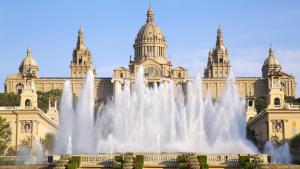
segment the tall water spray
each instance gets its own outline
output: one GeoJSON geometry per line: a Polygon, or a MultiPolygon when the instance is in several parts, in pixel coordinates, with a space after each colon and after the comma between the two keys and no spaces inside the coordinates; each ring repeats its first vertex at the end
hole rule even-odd
{"type": "Polygon", "coordinates": [[[151,88],[146,88],[143,69],[140,69],[137,74],[133,88],[128,81],[124,81],[124,89],[119,92],[114,101],[109,102],[102,108],[98,112],[95,120],[93,111],[94,103],[93,88],[94,82],[92,71],[89,71],[88,75],[80,95],[74,112],[72,104],[72,95],[70,87],[70,82],[65,82],[61,107],[60,118],[60,124],[58,134],[58,138],[56,146],[59,153],[94,153],[103,152],[107,153],[120,152],[180,152],[185,151],[229,153],[257,153],[256,148],[246,139],[245,128],[245,101],[240,99],[236,88],[234,79],[232,75],[227,80],[223,95],[219,101],[213,101],[209,94],[203,99],[202,92],[201,79],[199,75],[194,80],[188,80],[184,88],[180,85],[175,85],[172,80],[164,80],[160,84],[156,84],[151,88]]]}
{"type": "Polygon", "coordinates": [[[71,154],[72,152],[71,143],[69,140],[72,136],[74,119],[73,98],[73,96],[71,88],[71,83],[68,79],[64,84],[63,88],[63,92],[61,100],[60,109],[59,123],[58,130],[56,137],[55,150],[56,153],[67,154],[71,154]]]}

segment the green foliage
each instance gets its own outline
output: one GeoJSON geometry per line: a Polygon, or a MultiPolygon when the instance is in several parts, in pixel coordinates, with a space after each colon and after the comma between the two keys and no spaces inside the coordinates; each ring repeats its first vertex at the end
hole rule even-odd
{"type": "Polygon", "coordinates": [[[251,130],[248,126],[246,129],[246,135],[247,139],[251,140],[255,145],[258,145],[258,141],[256,135],[257,137],[255,130],[251,130]]]}
{"type": "Polygon", "coordinates": [[[17,151],[10,147],[10,148],[7,149],[6,156],[16,156],[17,155],[17,151]]]}
{"type": "Polygon", "coordinates": [[[187,159],[187,154],[181,154],[183,155],[178,155],[177,158],[178,163],[186,163],[187,159]]]}
{"type": "Polygon", "coordinates": [[[55,139],[55,135],[52,133],[48,133],[44,136],[46,137],[42,140],[42,143],[44,147],[47,151],[52,152],[54,149],[55,139]]]}
{"type": "Polygon", "coordinates": [[[285,96],[284,99],[285,97],[285,102],[288,103],[296,105],[300,105],[300,97],[298,98],[296,98],[292,96],[285,96]]]}
{"type": "Polygon", "coordinates": [[[60,103],[59,99],[60,99],[62,92],[61,90],[57,89],[53,90],[51,90],[47,92],[45,92],[37,91],[38,99],[38,109],[39,107],[42,111],[47,112],[47,110],[49,106],[49,98],[51,98],[56,97],[58,100],[58,104],[60,103]]]}
{"type": "Polygon", "coordinates": [[[69,163],[67,165],[67,169],[76,169],[80,167],[81,161],[81,157],[79,156],[72,156],[69,163]]]}
{"type": "Polygon", "coordinates": [[[200,164],[201,163],[207,164],[207,156],[205,155],[200,155],[198,156],[197,157],[197,158],[200,164]]]}
{"type": "Polygon", "coordinates": [[[4,153],[6,150],[7,149],[10,138],[11,132],[10,127],[6,120],[7,119],[5,119],[0,116],[0,155],[4,155],[4,153]]]}
{"type": "Polygon", "coordinates": [[[200,155],[198,156],[197,157],[197,158],[199,162],[201,165],[201,169],[208,169],[209,165],[207,163],[207,156],[205,155],[200,155]]]}
{"type": "Polygon", "coordinates": [[[121,162],[113,162],[112,168],[115,169],[122,169],[122,165],[121,162]]]}
{"type": "Polygon", "coordinates": [[[201,169],[209,169],[209,165],[206,163],[201,163],[201,169]]]}
{"type": "Polygon", "coordinates": [[[253,169],[257,168],[255,163],[251,162],[250,161],[250,156],[241,156],[239,157],[239,161],[240,167],[241,167],[245,169],[253,169]]]}
{"type": "Polygon", "coordinates": [[[255,108],[257,111],[259,113],[267,107],[267,100],[266,96],[261,96],[257,98],[256,97],[255,104],[255,108]]]}
{"type": "Polygon", "coordinates": [[[135,158],[135,169],[143,169],[144,161],[144,156],[142,155],[136,155],[135,158]]]}
{"type": "Polygon", "coordinates": [[[19,95],[12,93],[0,93],[0,106],[19,106],[20,104],[20,95],[19,95]]]}
{"type": "Polygon", "coordinates": [[[250,162],[250,156],[240,156],[239,158],[239,162],[240,166],[244,166],[246,162],[250,162]]]}
{"type": "Polygon", "coordinates": [[[300,152],[300,134],[298,134],[296,135],[290,139],[289,145],[291,153],[293,153],[300,152]]]}
{"type": "Polygon", "coordinates": [[[67,165],[67,169],[77,169],[78,167],[76,163],[68,163],[67,165]]]}
{"type": "Polygon", "coordinates": [[[179,169],[187,169],[188,167],[187,168],[187,163],[179,163],[179,169]]]}
{"type": "Polygon", "coordinates": [[[74,163],[76,163],[78,167],[80,166],[81,162],[81,157],[79,156],[72,156],[71,158],[71,162],[74,163]]]}
{"type": "Polygon", "coordinates": [[[0,157],[0,166],[4,166],[15,165],[16,161],[11,159],[8,159],[4,157],[0,157]]]}
{"type": "Polygon", "coordinates": [[[245,169],[256,169],[257,167],[255,163],[251,162],[246,162],[244,168],[245,169]]]}
{"type": "Polygon", "coordinates": [[[119,156],[115,156],[114,158],[116,162],[122,162],[123,160],[123,156],[121,155],[117,155],[119,156]]]}

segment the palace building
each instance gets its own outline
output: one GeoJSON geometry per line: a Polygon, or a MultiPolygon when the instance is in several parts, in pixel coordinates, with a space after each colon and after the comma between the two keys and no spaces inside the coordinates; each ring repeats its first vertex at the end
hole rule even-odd
{"type": "MultiPolygon", "coordinates": [[[[128,67],[119,67],[113,70],[113,77],[109,78],[97,77],[96,71],[93,67],[92,52],[85,46],[83,27],[79,28],[76,46],[73,52],[70,67],[70,77],[41,77],[39,73],[40,68],[34,58],[31,49],[27,49],[26,55],[19,67],[19,71],[15,74],[7,76],[4,85],[5,92],[21,94],[21,107],[17,108],[20,115],[14,113],[15,110],[8,110],[4,109],[0,111],[1,117],[5,110],[11,116],[6,119],[14,119],[15,123],[19,125],[20,131],[16,129],[22,136],[21,125],[29,123],[37,126],[34,122],[33,118],[38,119],[43,122],[39,126],[48,126],[50,132],[54,132],[57,124],[57,114],[53,113],[47,113],[47,118],[36,106],[36,91],[46,92],[55,89],[63,89],[63,82],[70,79],[73,93],[78,96],[82,87],[88,70],[92,69],[95,75],[94,86],[95,103],[105,103],[106,100],[111,99],[117,92],[121,90],[125,80],[134,83],[134,78],[139,67],[144,67],[144,72],[147,83],[146,85],[150,87],[165,80],[173,80],[176,85],[183,85],[192,78],[188,74],[188,70],[182,67],[173,67],[171,60],[167,59],[167,40],[155,21],[153,9],[150,6],[147,12],[146,23],[142,26],[138,32],[133,45],[134,51],[134,58],[129,60],[128,67]],[[31,110],[32,116],[23,116],[26,111],[31,110]],[[30,94],[29,90],[28,86],[35,86],[30,90],[34,92],[30,94]],[[28,106],[34,107],[28,109],[28,106]]],[[[240,96],[243,98],[253,98],[261,96],[268,96],[270,107],[263,113],[257,114],[249,105],[247,111],[247,117],[250,127],[254,130],[261,125],[265,125],[266,118],[272,114],[276,114],[279,108],[284,109],[284,96],[295,96],[296,92],[296,84],[294,76],[284,72],[281,65],[272,48],[270,47],[268,55],[262,65],[262,77],[236,77],[236,82],[240,96]],[[272,104],[275,100],[275,105],[272,104]],[[276,86],[272,85],[276,83],[276,86]]],[[[206,95],[207,91],[209,90],[213,98],[217,99],[222,95],[226,80],[231,70],[229,51],[225,46],[223,32],[220,26],[217,31],[217,35],[215,47],[209,50],[207,64],[202,81],[203,94],[206,95]]],[[[265,141],[264,137],[271,138],[270,129],[273,124],[274,131],[278,131],[276,136],[280,138],[290,137],[278,132],[282,131],[278,124],[285,124],[284,117],[279,121],[275,118],[267,124],[269,128],[262,131],[257,131],[265,141]]],[[[41,132],[30,131],[31,133],[30,138],[37,137],[41,132]]],[[[296,128],[300,127],[300,121],[298,121],[296,128]]],[[[52,108],[52,112],[56,112],[56,109],[52,108]]],[[[13,144],[18,144],[16,139],[13,144]]],[[[287,108],[285,113],[290,112],[287,108]]],[[[291,122],[292,126],[297,123],[291,122]]],[[[28,136],[24,133],[24,138],[28,136]]],[[[45,127],[42,129],[46,131],[45,127]]],[[[296,115],[299,120],[300,118],[296,115]]]]}
{"type": "MultiPolygon", "coordinates": [[[[146,23],[140,28],[133,44],[134,50],[134,58],[129,60],[128,68],[124,67],[119,67],[115,69],[112,78],[95,77],[95,101],[99,103],[111,98],[114,94],[115,86],[121,85],[124,80],[134,80],[135,74],[137,70],[140,66],[144,66],[145,76],[148,82],[148,87],[165,79],[170,79],[174,80],[174,84],[184,84],[186,80],[190,78],[187,69],[180,67],[173,68],[172,61],[167,59],[167,40],[162,32],[155,22],[154,17],[154,13],[151,7],[147,11],[146,23]]],[[[97,71],[93,67],[92,56],[91,51],[85,46],[83,28],[79,28],[76,46],[73,51],[70,69],[70,77],[40,77],[38,65],[33,56],[31,49],[28,49],[25,57],[19,67],[19,72],[13,75],[8,75],[4,84],[5,92],[21,93],[24,86],[24,79],[30,75],[35,80],[37,91],[47,91],[55,89],[62,89],[64,81],[68,79],[72,84],[72,89],[75,95],[79,95],[86,74],[89,69],[93,69],[95,76],[97,71]]],[[[226,79],[231,69],[229,54],[229,50],[225,47],[222,29],[219,27],[217,31],[217,37],[215,47],[209,51],[207,65],[204,72],[202,89],[204,96],[209,89],[213,98],[219,98],[222,93],[226,79]]],[[[283,72],[280,62],[275,56],[272,48],[270,48],[268,56],[262,66],[262,77],[236,77],[236,81],[241,97],[252,96],[258,97],[268,94],[269,87],[268,84],[268,73],[275,68],[280,69],[281,81],[285,96],[295,96],[296,92],[296,83],[293,75],[283,72]]]]}

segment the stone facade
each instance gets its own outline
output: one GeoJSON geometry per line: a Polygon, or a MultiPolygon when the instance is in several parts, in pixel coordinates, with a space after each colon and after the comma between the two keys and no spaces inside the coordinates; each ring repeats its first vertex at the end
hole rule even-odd
{"type": "Polygon", "coordinates": [[[30,147],[34,145],[34,141],[40,141],[44,138],[47,133],[52,133],[53,135],[56,131],[56,128],[58,124],[58,116],[56,106],[51,108],[49,113],[45,113],[37,107],[37,97],[36,90],[34,86],[34,81],[30,79],[26,79],[31,81],[30,85],[25,85],[22,91],[21,96],[21,102],[19,107],[0,107],[0,116],[6,119],[11,129],[10,141],[9,146],[18,151],[24,144],[30,147]]]}
{"type": "Polygon", "coordinates": [[[300,132],[300,105],[293,105],[285,103],[284,83],[282,83],[281,78],[285,76],[280,73],[280,69],[274,69],[267,73],[268,77],[268,86],[269,90],[267,96],[267,107],[261,112],[257,113],[253,111],[254,100],[248,102],[248,106],[246,114],[248,121],[247,125],[250,130],[254,131],[255,135],[254,136],[258,140],[258,144],[261,145],[265,142],[269,140],[276,143],[280,143],[284,142],[288,140],[300,132]]]}

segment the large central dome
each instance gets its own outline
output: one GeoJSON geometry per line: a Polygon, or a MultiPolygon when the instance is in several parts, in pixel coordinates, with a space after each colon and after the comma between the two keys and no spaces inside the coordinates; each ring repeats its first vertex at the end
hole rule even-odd
{"type": "Polygon", "coordinates": [[[163,34],[157,25],[155,24],[154,19],[154,13],[151,7],[152,6],[150,6],[147,12],[147,17],[146,24],[141,27],[136,37],[134,45],[135,55],[135,63],[141,63],[145,61],[145,60],[152,59],[156,61],[161,64],[165,64],[167,63],[166,56],[166,52],[167,44],[165,38],[163,34]]]}
{"type": "Polygon", "coordinates": [[[147,20],[146,24],[141,27],[139,31],[135,40],[135,43],[148,42],[159,42],[157,43],[165,42],[165,39],[163,34],[160,30],[158,26],[155,24],[154,19],[154,14],[152,8],[150,7],[147,12],[147,20]]]}

